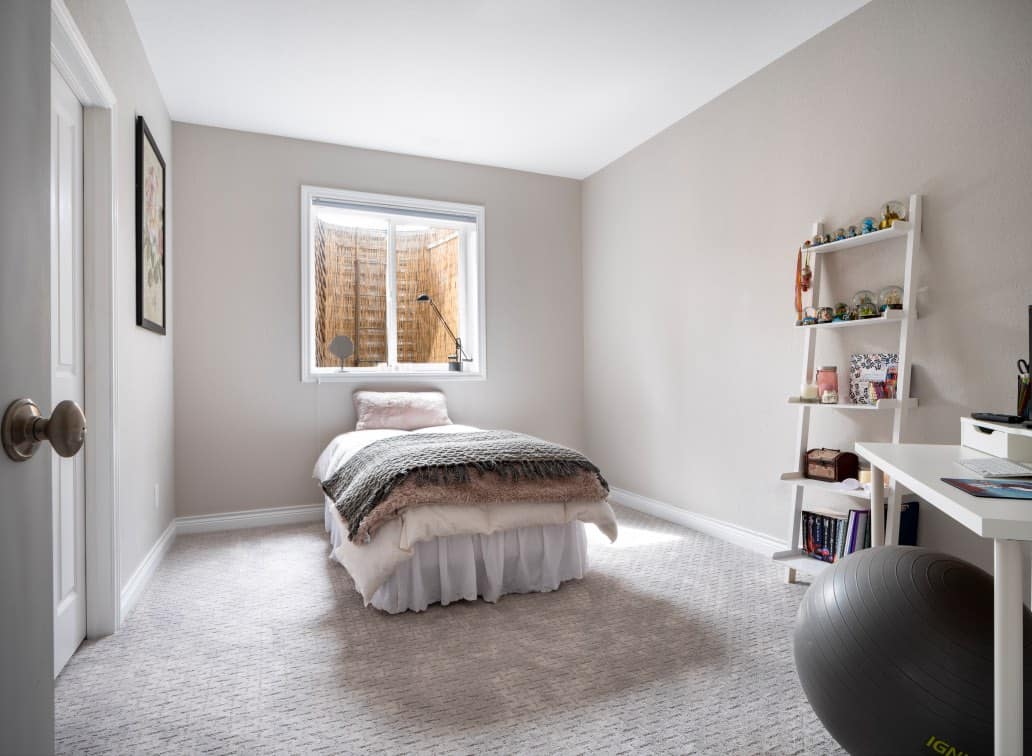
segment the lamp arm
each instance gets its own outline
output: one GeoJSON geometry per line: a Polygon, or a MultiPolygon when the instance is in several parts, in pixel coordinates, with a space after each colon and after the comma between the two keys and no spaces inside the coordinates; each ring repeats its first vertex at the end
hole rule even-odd
{"type": "Polygon", "coordinates": [[[458,341],[458,338],[455,334],[451,329],[443,315],[438,308],[432,297],[429,302],[433,308],[438,317],[444,325],[450,335],[452,339],[458,341]]]}
{"type": "Polygon", "coordinates": [[[438,317],[455,343],[456,347],[456,358],[460,361],[472,362],[472,357],[468,355],[463,348],[461,340],[451,329],[447,321],[432,298],[428,297],[427,302],[428,300],[438,317]]]}

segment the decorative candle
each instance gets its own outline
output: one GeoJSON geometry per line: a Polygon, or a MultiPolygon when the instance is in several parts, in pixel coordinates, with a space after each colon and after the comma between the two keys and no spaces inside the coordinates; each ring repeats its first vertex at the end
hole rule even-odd
{"type": "Polygon", "coordinates": [[[834,394],[834,399],[827,403],[837,403],[838,399],[838,378],[836,366],[821,366],[817,372],[817,378],[818,394],[824,402],[825,393],[834,394]]]}
{"type": "Polygon", "coordinates": [[[816,384],[805,383],[801,385],[800,392],[800,400],[808,402],[813,402],[817,401],[818,395],[818,388],[816,384]]]}

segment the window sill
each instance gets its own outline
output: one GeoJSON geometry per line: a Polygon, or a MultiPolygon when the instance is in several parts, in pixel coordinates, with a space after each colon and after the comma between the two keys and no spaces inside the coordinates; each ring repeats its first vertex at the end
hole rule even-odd
{"type": "Polygon", "coordinates": [[[486,381],[486,373],[483,369],[463,371],[437,370],[405,370],[389,371],[370,369],[357,369],[353,368],[343,372],[337,371],[313,373],[307,373],[302,376],[302,383],[344,383],[367,382],[385,382],[452,381],[486,381]]]}

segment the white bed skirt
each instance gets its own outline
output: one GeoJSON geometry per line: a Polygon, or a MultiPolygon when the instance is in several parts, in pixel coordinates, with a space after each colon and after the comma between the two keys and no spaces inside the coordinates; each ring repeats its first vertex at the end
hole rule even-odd
{"type": "MultiPolygon", "coordinates": [[[[553,591],[565,580],[582,578],[588,567],[585,525],[578,520],[564,524],[526,527],[486,534],[444,536],[416,544],[412,560],[402,563],[372,597],[372,606],[390,613],[424,610],[433,603],[445,605],[458,600],[475,600],[479,596],[493,604],[504,594],[553,591]]],[[[339,520],[326,508],[324,521],[334,550],[346,537],[339,520]]]]}

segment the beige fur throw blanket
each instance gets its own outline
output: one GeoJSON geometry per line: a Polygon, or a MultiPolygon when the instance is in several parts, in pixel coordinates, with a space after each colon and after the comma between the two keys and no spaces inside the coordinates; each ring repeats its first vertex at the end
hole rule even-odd
{"type": "Polygon", "coordinates": [[[596,466],[578,452],[534,437],[509,431],[479,431],[468,433],[416,434],[382,439],[362,448],[321,485],[348,526],[349,541],[361,543],[368,541],[380,525],[396,517],[406,508],[425,504],[468,503],[603,501],[608,496],[608,485],[596,466]]]}

